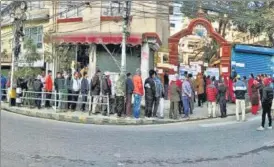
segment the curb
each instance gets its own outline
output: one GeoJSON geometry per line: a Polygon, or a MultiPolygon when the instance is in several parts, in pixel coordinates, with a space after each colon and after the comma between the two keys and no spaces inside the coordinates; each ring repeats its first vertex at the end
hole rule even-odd
{"type": "MultiPolygon", "coordinates": [[[[27,109],[21,109],[4,106],[2,106],[2,109],[9,112],[26,116],[53,120],[65,122],[75,123],[86,124],[107,125],[152,125],[167,124],[185,122],[190,122],[204,120],[213,119],[217,119],[215,118],[210,118],[206,117],[196,118],[185,120],[180,120],[182,119],[177,120],[167,119],[152,119],[150,120],[142,118],[138,119],[113,118],[105,117],[84,116],[77,116],[69,115],[65,113],[47,113],[39,111],[34,111],[27,109]]],[[[235,116],[235,114],[229,114],[226,116],[235,116]]],[[[246,114],[247,113],[249,113],[249,108],[248,106],[246,114]]]]}

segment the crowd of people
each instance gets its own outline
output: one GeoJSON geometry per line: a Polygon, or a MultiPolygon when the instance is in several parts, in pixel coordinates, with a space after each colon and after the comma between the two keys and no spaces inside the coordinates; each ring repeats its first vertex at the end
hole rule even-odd
{"type": "Polygon", "coordinates": [[[191,115],[194,110],[194,105],[197,96],[198,106],[202,106],[207,100],[208,117],[216,117],[216,112],[217,104],[219,104],[220,112],[222,118],[225,118],[227,115],[227,103],[228,101],[236,103],[236,117],[237,121],[240,121],[240,112],[242,116],[242,121],[246,121],[246,106],[251,102],[251,111],[254,115],[258,114],[259,109],[262,108],[262,123],[258,130],[264,130],[265,125],[265,121],[266,115],[268,116],[269,124],[268,128],[272,129],[272,122],[271,111],[273,100],[274,83],[274,79],[270,75],[264,74],[259,75],[255,78],[253,74],[251,74],[249,79],[243,75],[242,79],[239,75],[237,75],[234,70],[232,77],[222,77],[218,80],[213,76],[204,76],[200,74],[194,79],[192,75],[186,72],[184,76],[180,78],[177,74],[171,81],[169,86],[168,83],[168,74],[166,73],[164,78],[165,84],[165,88],[169,87],[170,108],[170,112],[169,117],[176,119],[183,114],[183,118],[188,118],[190,113],[191,115]]]}
{"type": "MultiPolygon", "coordinates": [[[[75,111],[79,103],[81,111],[87,112],[88,97],[90,97],[91,106],[90,111],[93,114],[98,114],[107,115],[108,110],[110,114],[116,114],[120,117],[122,116],[140,118],[141,102],[144,95],[145,107],[144,116],[148,118],[164,118],[163,99],[170,100],[169,119],[189,118],[192,113],[196,110],[194,108],[196,101],[201,108],[207,101],[208,117],[217,117],[216,110],[219,106],[221,117],[224,118],[227,116],[227,102],[236,102],[236,120],[240,120],[239,114],[242,113],[242,121],[246,121],[245,114],[246,106],[251,103],[251,111],[254,115],[258,114],[259,109],[263,108],[262,117],[262,124],[259,129],[264,129],[265,119],[267,114],[269,121],[269,127],[272,127],[271,116],[271,109],[273,98],[273,89],[274,81],[269,75],[263,74],[256,77],[251,73],[249,80],[245,76],[241,78],[234,70],[231,77],[222,77],[216,80],[215,76],[205,76],[199,73],[195,78],[186,72],[183,76],[176,75],[170,79],[169,73],[165,72],[162,83],[160,76],[154,70],[150,70],[148,78],[143,82],[140,69],[137,69],[135,75],[128,73],[126,74],[120,73],[114,85],[111,80],[109,71],[102,74],[98,68],[93,77],[89,78],[86,67],[80,71],[72,73],[71,71],[63,72],[57,72],[55,80],[52,77],[52,71],[49,70],[46,75],[45,71],[36,77],[29,78],[29,79],[16,84],[32,93],[27,93],[26,96],[34,97],[36,100],[25,100],[40,109],[42,105],[49,109],[53,103],[59,109],[75,111]],[[57,101],[51,100],[54,90],[57,101]],[[114,87],[114,92],[112,92],[112,87],[114,87]]],[[[2,95],[6,94],[5,87],[9,87],[9,82],[5,77],[1,76],[1,81],[2,95]]],[[[6,96],[2,96],[1,99],[5,100],[6,96]]]]}

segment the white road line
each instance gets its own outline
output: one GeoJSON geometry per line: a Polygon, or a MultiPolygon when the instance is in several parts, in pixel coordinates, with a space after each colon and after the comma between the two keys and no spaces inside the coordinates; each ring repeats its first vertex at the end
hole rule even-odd
{"type": "MultiPolygon", "coordinates": [[[[203,124],[199,124],[200,127],[205,127],[203,128],[211,127],[224,126],[233,124],[242,123],[243,123],[242,121],[238,122],[239,121],[230,121],[226,122],[221,122],[215,123],[203,124]]],[[[261,116],[257,116],[255,117],[250,118],[246,121],[248,122],[257,121],[255,120],[260,120],[261,118],[261,116]]]]}
{"type": "Polygon", "coordinates": [[[231,121],[229,122],[225,122],[215,123],[205,124],[201,124],[198,126],[206,128],[209,127],[223,126],[228,125],[235,124],[239,123],[235,121],[231,121]]]}
{"type": "Polygon", "coordinates": [[[269,142],[264,143],[264,146],[269,147],[273,147],[274,145],[274,140],[269,142]]]}
{"type": "Polygon", "coordinates": [[[253,117],[249,119],[247,120],[249,121],[253,121],[262,119],[261,118],[261,116],[255,116],[257,117],[253,117]]]}

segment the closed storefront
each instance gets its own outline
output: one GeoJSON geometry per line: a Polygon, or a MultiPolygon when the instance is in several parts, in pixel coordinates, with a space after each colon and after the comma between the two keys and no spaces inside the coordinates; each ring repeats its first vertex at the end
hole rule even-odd
{"type": "Polygon", "coordinates": [[[243,45],[235,45],[232,50],[231,65],[232,69],[236,69],[234,70],[241,76],[246,76],[248,77],[252,72],[255,76],[259,74],[264,74],[273,75],[274,73],[274,50],[273,48],[269,48],[257,46],[243,45]]]}

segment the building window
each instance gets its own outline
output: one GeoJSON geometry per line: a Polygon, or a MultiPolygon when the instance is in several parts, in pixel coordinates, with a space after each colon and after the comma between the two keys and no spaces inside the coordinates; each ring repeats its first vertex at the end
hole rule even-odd
{"type": "Polygon", "coordinates": [[[37,9],[41,9],[44,8],[44,4],[43,1],[30,1],[32,2],[28,2],[28,9],[33,10],[37,9]]]}
{"type": "Polygon", "coordinates": [[[41,26],[37,27],[33,27],[25,28],[25,39],[31,39],[38,49],[41,49],[43,45],[42,46],[43,42],[42,43],[43,39],[43,27],[41,26]]]}
{"type": "Polygon", "coordinates": [[[175,28],[175,23],[170,23],[170,27],[175,28]]]}
{"type": "Polygon", "coordinates": [[[59,4],[59,18],[71,18],[82,17],[82,11],[83,11],[85,6],[78,2],[81,2],[79,1],[60,1],[59,4]]]}
{"type": "Polygon", "coordinates": [[[122,16],[123,12],[124,3],[119,1],[112,1],[108,3],[107,2],[106,8],[102,7],[103,8],[102,12],[102,16],[122,16]]]}

